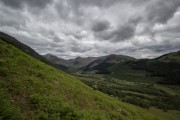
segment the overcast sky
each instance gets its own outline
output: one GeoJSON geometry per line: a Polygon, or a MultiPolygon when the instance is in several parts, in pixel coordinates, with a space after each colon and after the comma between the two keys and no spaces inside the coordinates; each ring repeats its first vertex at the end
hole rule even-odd
{"type": "Polygon", "coordinates": [[[73,58],[79,56],[83,57],[92,56],[98,56],[110,54],[122,54],[132,56],[138,58],[142,58],[146,57],[151,58],[170,52],[180,50],[180,0],[0,0],[0,30],[9,34],[15,37],[22,42],[28,45],[41,54],[51,53],[60,57],[68,59],[69,58],[73,58]]]}

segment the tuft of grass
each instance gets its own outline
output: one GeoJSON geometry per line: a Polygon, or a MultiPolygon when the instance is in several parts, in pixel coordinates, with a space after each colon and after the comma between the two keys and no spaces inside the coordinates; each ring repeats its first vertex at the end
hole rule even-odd
{"type": "Polygon", "coordinates": [[[22,118],[21,113],[20,115],[20,110],[12,104],[13,100],[10,99],[10,95],[9,97],[8,95],[5,91],[5,89],[3,89],[3,86],[1,86],[0,91],[0,120],[21,120],[22,118]]]}

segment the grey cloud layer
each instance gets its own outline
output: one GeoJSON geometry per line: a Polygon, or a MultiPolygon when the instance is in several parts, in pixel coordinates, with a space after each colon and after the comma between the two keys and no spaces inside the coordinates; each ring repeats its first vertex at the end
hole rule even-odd
{"type": "Polygon", "coordinates": [[[0,0],[0,30],[8,33],[16,37],[23,42],[29,45],[41,54],[52,53],[61,57],[68,58],[72,58],[76,56],[96,56],[115,53],[118,54],[124,54],[131,55],[135,57],[154,57],[161,54],[172,51],[177,51],[180,47],[180,22],[179,24],[180,16],[180,0],[107,0],[0,0]]]}
{"type": "Polygon", "coordinates": [[[156,0],[158,1],[153,1],[153,3],[146,6],[148,7],[146,8],[148,15],[147,20],[150,21],[154,22],[155,23],[165,23],[170,19],[172,18],[175,12],[176,12],[180,5],[180,0],[156,0]]]}
{"type": "Polygon", "coordinates": [[[5,5],[15,8],[21,8],[24,4],[29,5],[33,7],[44,7],[53,0],[1,0],[5,5]]]}

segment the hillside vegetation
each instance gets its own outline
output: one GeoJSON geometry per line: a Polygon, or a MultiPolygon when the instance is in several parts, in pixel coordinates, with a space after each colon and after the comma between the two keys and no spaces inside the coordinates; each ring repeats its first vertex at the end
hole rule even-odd
{"type": "Polygon", "coordinates": [[[7,43],[0,39],[0,120],[19,120],[23,119],[30,120],[36,119],[41,120],[156,120],[160,119],[151,114],[148,113],[141,108],[121,102],[118,100],[102,93],[87,86],[72,76],[67,74],[62,71],[48,65],[32,57],[11,45],[7,43]]]}
{"type": "MultiPolygon", "coordinates": [[[[151,79],[147,79],[143,80],[142,77],[138,82],[138,78],[137,76],[133,82],[132,76],[126,77],[126,79],[117,79],[112,77],[108,75],[101,75],[93,74],[95,75],[89,74],[80,74],[82,75],[77,75],[77,76],[81,81],[97,90],[101,91],[105,93],[115,97],[122,101],[129,103],[148,109],[152,107],[153,107],[164,110],[165,111],[171,110],[175,110],[180,111],[180,98],[178,89],[180,88],[179,86],[167,86],[151,83],[151,79]]],[[[125,78],[125,74],[123,77],[125,78]]],[[[132,74],[135,75],[135,74],[136,73],[132,74]]]]}
{"type": "MultiPolygon", "coordinates": [[[[161,84],[174,85],[180,85],[180,51],[177,52],[169,53],[153,59],[136,59],[136,60],[131,58],[125,59],[125,57],[121,58],[120,58],[119,62],[113,62],[109,62],[106,60],[92,67],[88,67],[90,66],[88,65],[81,70],[84,71],[84,73],[93,73],[93,71],[97,74],[108,74],[112,76],[113,77],[120,79],[133,81],[142,82],[142,81],[155,83],[156,82],[161,84]]],[[[111,61],[118,59],[115,57],[114,59],[113,57],[111,61]]]]}
{"type": "Polygon", "coordinates": [[[149,76],[155,77],[159,77],[163,78],[159,83],[163,84],[176,85],[180,85],[180,51],[176,52],[175,52],[163,55],[157,58],[150,60],[140,60],[133,62],[131,62],[127,65],[136,70],[141,70],[145,71],[149,73],[149,76]]]}

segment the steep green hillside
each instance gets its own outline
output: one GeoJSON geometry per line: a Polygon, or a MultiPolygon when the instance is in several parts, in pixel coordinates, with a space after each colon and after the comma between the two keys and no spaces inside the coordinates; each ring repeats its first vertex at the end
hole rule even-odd
{"type": "Polygon", "coordinates": [[[153,119],[158,120],[154,116],[146,112],[142,109],[119,101],[111,97],[89,87],[82,83],[74,77],[43,63],[28,55],[20,50],[9,44],[1,40],[0,41],[0,120],[18,120],[23,119],[30,120],[34,119],[47,120],[104,120],[149,120],[153,119]]]}

